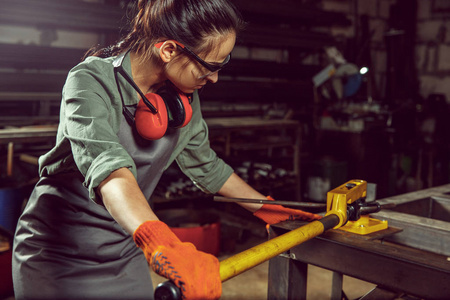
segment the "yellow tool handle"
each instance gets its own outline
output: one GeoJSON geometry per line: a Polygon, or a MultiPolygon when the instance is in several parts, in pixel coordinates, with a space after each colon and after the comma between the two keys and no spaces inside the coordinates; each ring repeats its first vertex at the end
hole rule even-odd
{"type": "Polygon", "coordinates": [[[220,277],[223,282],[248,270],[294,247],[319,235],[325,231],[332,228],[339,223],[338,217],[334,215],[329,215],[317,221],[314,221],[296,229],[274,238],[230,257],[220,262],[220,277]]]}
{"type": "MultiPolygon", "coordinates": [[[[341,221],[337,215],[331,214],[319,220],[310,223],[260,244],[230,257],[220,262],[220,277],[223,282],[248,270],[294,247],[319,235],[325,231],[334,227],[341,221]]],[[[156,300],[175,300],[180,299],[181,294],[178,288],[172,282],[168,281],[160,284],[156,289],[154,296],[156,300]]]]}

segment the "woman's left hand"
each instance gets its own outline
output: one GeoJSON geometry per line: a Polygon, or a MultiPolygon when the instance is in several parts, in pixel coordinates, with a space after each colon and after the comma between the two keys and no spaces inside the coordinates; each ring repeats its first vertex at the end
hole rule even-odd
{"type": "MultiPolygon", "coordinates": [[[[290,220],[301,220],[310,221],[322,219],[320,215],[315,214],[296,209],[285,208],[285,207],[278,205],[264,204],[263,206],[253,213],[253,215],[259,218],[264,221],[268,224],[272,225],[283,221],[290,220]]],[[[267,200],[275,200],[268,195],[267,200]]]]}

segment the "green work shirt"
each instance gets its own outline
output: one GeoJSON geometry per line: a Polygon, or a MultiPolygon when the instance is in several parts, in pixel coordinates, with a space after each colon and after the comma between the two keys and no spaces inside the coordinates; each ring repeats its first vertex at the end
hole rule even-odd
{"type": "MultiPolygon", "coordinates": [[[[115,79],[113,64],[114,57],[108,58],[89,57],[70,71],[63,89],[59,124],[55,147],[39,159],[39,176],[46,176],[79,170],[85,178],[84,185],[89,191],[90,198],[97,202],[95,188],[114,171],[123,167],[129,168],[137,178],[136,166],[133,159],[120,143],[118,134],[122,118],[122,102],[115,79]]],[[[215,193],[219,190],[233,172],[232,168],[219,158],[210,147],[208,136],[208,128],[202,116],[198,94],[195,91],[192,104],[193,114],[190,124],[180,129],[180,136],[165,169],[175,160],[183,172],[204,192],[215,193]]],[[[120,74],[118,78],[121,88],[124,102],[126,106],[136,106],[139,100],[136,92],[120,74]]],[[[129,53],[123,61],[123,67],[128,74],[132,74],[129,53]]]]}

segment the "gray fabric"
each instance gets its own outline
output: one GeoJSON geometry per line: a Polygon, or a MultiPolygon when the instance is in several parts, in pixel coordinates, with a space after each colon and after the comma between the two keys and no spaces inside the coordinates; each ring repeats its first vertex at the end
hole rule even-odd
{"type": "MultiPolygon", "coordinates": [[[[180,135],[180,130],[171,128],[168,128],[167,132],[161,139],[154,141],[146,140],[140,137],[134,127],[130,126],[123,117],[120,127],[119,137],[120,141],[134,161],[137,167],[137,181],[145,197],[149,200],[169,160],[173,150],[177,143],[180,135]]],[[[135,108],[128,108],[134,114],[135,108]]]]}
{"type": "MultiPolygon", "coordinates": [[[[104,207],[90,200],[89,191],[83,185],[84,177],[78,172],[70,172],[41,178],[34,189],[26,208],[18,223],[14,242],[13,273],[16,300],[32,299],[153,299],[153,290],[148,266],[142,251],[135,246],[131,236],[118,225],[104,207]]],[[[172,148],[177,144],[179,130],[171,130],[159,141],[144,141],[136,135],[123,118],[119,134],[120,142],[135,160],[138,182],[145,196],[149,198],[157,183],[169,158],[172,148]]]]}

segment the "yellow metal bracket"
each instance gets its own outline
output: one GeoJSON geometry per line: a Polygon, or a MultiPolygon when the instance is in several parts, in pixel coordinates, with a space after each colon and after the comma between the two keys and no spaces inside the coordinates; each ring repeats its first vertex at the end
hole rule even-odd
{"type": "Polygon", "coordinates": [[[387,221],[378,220],[370,217],[367,215],[358,215],[357,220],[348,220],[349,216],[348,207],[353,203],[358,204],[360,199],[365,199],[367,192],[367,182],[363,180],[351,180],[327,193],[327,211],[326,215],[331,215],[333,214],[338,216],[340,221],[338,225],[333,228],[335,229],[339,229],[357,234],[364,235],[389,228],[388,227],[387,221]]]}
{"type": "Polygon", "coordinates": [[[364,235],[383,230],[388,228],[388,222],[385,220],[380,220],[371,218],[367,215],[362,215],[359,220],[355,221],[349,221],[343,226],[338,229],[357,234],[364,235]]]}

